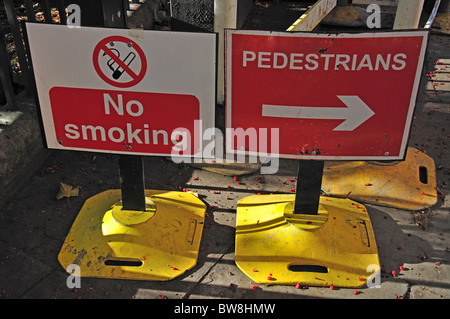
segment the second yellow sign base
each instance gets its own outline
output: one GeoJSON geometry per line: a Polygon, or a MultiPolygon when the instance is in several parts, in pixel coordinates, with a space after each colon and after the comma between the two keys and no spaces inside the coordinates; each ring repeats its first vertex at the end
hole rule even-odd
{"type": "Polygon", "coordinates": [[[309,215],[293,214],[295,195],[257,195],[246,197],[239,201],[237,208],[236,241],[235,247],[236,263],[239,268],[256,283],[269,284],[347,287],[361,287],[365,285],[368,278],[374,276],[373,271],[380,269],[377,248],[371,222],[364,206],[348,199],[321,197],[318,215],[309,215]]]}

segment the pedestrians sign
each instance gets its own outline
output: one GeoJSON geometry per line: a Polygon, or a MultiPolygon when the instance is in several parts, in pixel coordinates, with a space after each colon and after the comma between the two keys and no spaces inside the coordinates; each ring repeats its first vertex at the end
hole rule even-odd
{"type": "Polygon", "coordinates": [[[278,129],[279,143],[274,143],[270,136],[265,138],[273,143],[259,143],[265,149],[255,151],[255,146],[235,143],[227,150],[231,153],[254,155],[270,154],[293,159],[334,160],[398,160],[404,158],[423,65],[428,33],[424,31],[386,32],[351,34],[328,34],[227,30],[226,39],[227,48],[226,59],[227,81],[227,129],[241,128],[245,132],[255,131],[265,133],[278,129]]]}
{"type": "MultiPolygon", "coordinates": [[[[72,29],[65,26],[32,23],[26,25],[37,90],[47,146],[54,149],[95,151],[108,153],[191,157],[198,155],[211,140],[203,140],[203,131],[214,127],[216,51],[216,35],[209,33],[147,31],[86,27],[72,29]]],[[[213,154],[199,154],[205,158],[213,154]]]]}

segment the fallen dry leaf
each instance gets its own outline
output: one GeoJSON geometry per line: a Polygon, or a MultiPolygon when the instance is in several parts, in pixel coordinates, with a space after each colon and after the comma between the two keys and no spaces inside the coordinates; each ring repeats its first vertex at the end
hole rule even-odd
{"type": "Polygon", "coordinates": [[[79,187],[74,187],[70,185],[60,182],[60,188],[58,194],[56,195],[56,199],[58,200],[64,198],[62,197],[66,197],[70,208],[70,204],[69,199],[71,197],[75,197],[79,195],[79,187]]]}
{"type": "Polygon", "coordinates": [[[58,200],[64,197],[70,198],[68,197],[75,197],[79,195],[79,188],[78,186],[74,188],[74,187],[61,182],[59,191],[56,197],[57,201],[58,200]]]}

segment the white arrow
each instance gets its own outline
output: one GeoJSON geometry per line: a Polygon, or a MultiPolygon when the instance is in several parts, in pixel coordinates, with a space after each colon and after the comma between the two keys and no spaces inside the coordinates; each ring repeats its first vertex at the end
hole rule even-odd
{"type": "Polygon", "coordinates": [[[370,107],[357,96],[337,96],[347,107],[313,107],[272,105],[262,104],[262,116],[267,117],[295,118],[300,119],[333,119],[331,120],[341,119],[346,120],[334,129],[334,131],[352,131],[365,122],[375,114],[370,107]]]}

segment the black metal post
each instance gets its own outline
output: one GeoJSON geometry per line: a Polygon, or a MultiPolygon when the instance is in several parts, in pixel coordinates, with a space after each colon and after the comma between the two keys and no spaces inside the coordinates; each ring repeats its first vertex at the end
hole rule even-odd
{"type": "Polygon", "coordinates": [[[60,23],[64,25],[66,25],[67,24],[66,9],[65,1],[63,0],[57,0],[56,5],[57,9],[59,12],[60,23]]]}
{"type": "MultiPolygon", "coordinates": [[[[146,211],[145,198],[145,189],[144,172],[143,157],[136,155],[119,155],[119,171],[123,210],[146,211]]],[[[123,2],[118,0],[113,1],[99,0],[71,0],[70,3],[79,4],[81,12],[81,26],[88,26],[125,27],[125,23],[126,11],[123,7],[123,2]],[[117,12],[121,11],[122,18],[113,23],[112,15],[112,11],[117,12]],[[111,5],[115,5],[114,9],[111,5]]]]}
{"type": "Polygon", "coordinates": [[[127,155],[120,155],[119,161],[120,177],[123,209],[126,210],[145,211],[146,208],[145,203],[145,188],[143,164],[143,156],[127,155]]]}
{"type": "MultiPolygon", "coordinates": [[[[3,84],[3,89],[5,93],[6,100],[8,104],[8,109],[15,111],[17,106],[17,103],[15,95],[14,88],[12,83],[12,79],[11,68],[7,54],[5,44],[4,46],[3,40],[0,40],[0,84],[3,84]]],[[[0,30],[0,35],[3,36],[3,34],[0,30]]]]}
{"type": "Polygon", "coordinates": [[[306,160],[308,161],[298,160],[298,166],[297,181],[295,201],[294,214],[301,214],[318,215],[318,210],[322,181],[324,162],[322,161],[306,160]]]}
{"type": "MultiPolygon", "coordinates": [[[[43,10],[44,19],[45,23],[50,24],[54,23],[52,21],[51,9],[50,2],[49,0],[44,0],[40,2],[43,10]]],[[[64,13],[65,15],[65,12],[64,13]]]]}
{"type": "Polygon", "coordinates": [[[27,21],[30,22],[35,22],[36,20],[35,14],[34,11],[33,4],[31,0],[25,0],[24,2],[26,10],[27,17],[27,21]]]}
{"type": "MultiPolygon", "coordinates": [[[[122,210],[146,211],[145,198],[145,184],[144,171],[143,156],[133,155],[120,155],[119,160],[120,179],[122,199],[122,210]]],[[[117,27],[126,28],[126,10],[123,5],[123,1],[119,0],[110,1],[102,0],[97,2],[100,6],[102,10],[104,21],[104,25],[108,27],[117,27]]]]}

